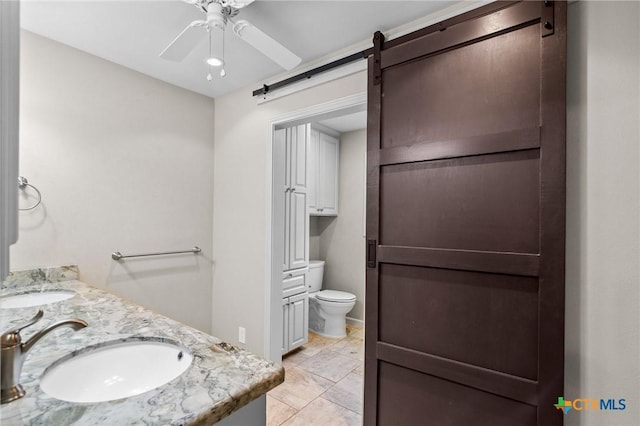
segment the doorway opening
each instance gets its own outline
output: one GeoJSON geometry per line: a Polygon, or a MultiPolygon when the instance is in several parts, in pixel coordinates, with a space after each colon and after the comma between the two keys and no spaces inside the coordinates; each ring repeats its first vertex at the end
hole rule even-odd
{"type": "Polygon", "coordinates": [[[265,333],[267,337],[265,352],[274,362],[283,362],[290,381],[279,387],[271,399],[272,411],[294,416],[305,407],[319,413],[326,411],[328,404],[347,418],[360,419],[364,354],[363,341],[366,253],[365,224],[366,152],[366,94],[362,93],[290,113],[272,120],[269,128],[271,161],[268,173],[267,274],[265,333]],[[314,394],[296,388],[310,379],[319,385],[314,394]],[[327,314],[336,310],[343,311],[339,315],[327,314]],[[354,397],[344,399],[345,392],[354,397]]]}

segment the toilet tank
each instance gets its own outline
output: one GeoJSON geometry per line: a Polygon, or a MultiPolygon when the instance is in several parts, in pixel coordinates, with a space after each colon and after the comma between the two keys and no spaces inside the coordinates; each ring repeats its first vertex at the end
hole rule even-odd
{"type": "Polygon", "coordinates": [[[311,260],[309,263],[309,272],[307,278],[308,291],[313,292],[320,291],[322,287],[322,283],[324,270],[324,266],[325,262],[318,260],[311,260]]]}

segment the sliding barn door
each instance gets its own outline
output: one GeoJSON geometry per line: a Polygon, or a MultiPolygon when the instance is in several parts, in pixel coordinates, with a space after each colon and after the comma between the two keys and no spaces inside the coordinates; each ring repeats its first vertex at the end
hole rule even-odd
{"type": "Polygon", "coordinates": [[[366,315],[365,425],[399,426],[433,425],[550,426],[562,424],[563,413],[552,406],[563,393],[564,337],[565,142],[565,97],[566,3],[526,1],[493,4],[386,43],[378,32],[374,39],[374,54],[369,61],[367,217],[368,256],[366,315]]]}

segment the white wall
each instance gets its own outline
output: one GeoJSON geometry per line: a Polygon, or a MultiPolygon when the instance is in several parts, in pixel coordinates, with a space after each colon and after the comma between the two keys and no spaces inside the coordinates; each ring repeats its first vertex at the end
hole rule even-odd
{"type": "Polygon", "coordinates": [[[361,72],[258,106],[250,94],[255,85],[216,99],[215,120],[214,201],[213,231],[214,239],[213,256],[215,260],[213,288],[213,334],[229,341],[237,343],[238,326],[246,327],[247,349],[259,354],[265,354],[265,303],[267,252],[266,232],[267,228],[267,196],[271,182],[267,182],[267,168],[270,160],[269,131],[270,120],[287,113],[354,94],[366,92],[366,74],[361,72]]]}
{"type": "Polygon", "coordinates": [[[319,222],[322,217],[314,216],[310,216],[310,223],[309,230],[310,234],[309,243],[309,259],[314,260],[320,259],[320,249],[321,231],[319,222]]]}
{"type": "Polygon", "coordinates": [[[339,186],[339,213],[337,217],[318,217],[319,251],[319,258],[326,261],[323,284],[324,288],[350,292],[356,296],[356,304],[348,317],[364,321],[365,291],[366,245],[363,234],[364,228],[364,199],[365,195],[364,178],[364,161],[366,150],[366,129],[352,132],[344,133],[341,137],[340,143],[339,186]]]}
{"type": "MultiPolygon", "coordinates": [[[[212,245],[213,135],[214,103],[212,99],[192,93],[28,32],[22,32],[21,73],[21,121],[20,172],[42,191],[43,204],[31,212],[21,212],[19,242],[11,250],[11,268],[15,270],[39,266],[79,264],[81,280],[131,300],[204,331],[210,331],[212,266],[210,260],[212,245]],[[118,264],[109,255],[117,249],[125,253],[187,249],[199,245],[204,253],[200,256],[189,255],[131,260],[118,264]]],[[[27,205],[32,199],[21,199],[21,205],[27,205]]]]}
{"type": "Polygon", "coordinates": [[[589,2],[569,4],[568,67],[567,204],[566,348],[565,398],[627,398],[627,409],[623,411],[569,412],[566,417],[566,425],[640,425],[640,125],[640,2],[589,2]]]}

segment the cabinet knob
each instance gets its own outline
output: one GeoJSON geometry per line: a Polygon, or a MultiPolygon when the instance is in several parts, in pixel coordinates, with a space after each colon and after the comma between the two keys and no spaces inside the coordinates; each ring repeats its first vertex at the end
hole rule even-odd
{"type": "Polygon", "coordinates": [[[295,188],[290,188],[291,193],[292,192],[295,192],[295,188]]]}

